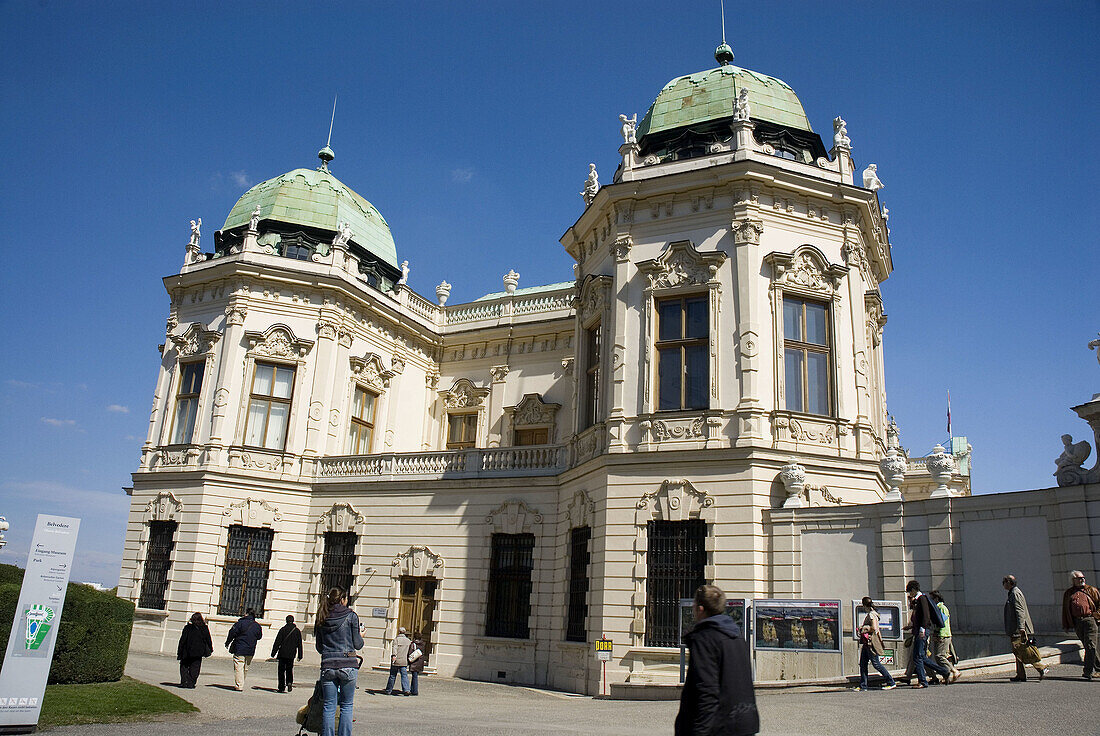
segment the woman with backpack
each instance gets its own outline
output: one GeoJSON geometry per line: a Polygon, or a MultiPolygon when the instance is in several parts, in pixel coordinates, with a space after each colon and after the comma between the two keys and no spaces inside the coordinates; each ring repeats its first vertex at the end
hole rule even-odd
{"type": "Polygon", "coordinates": [[[194,689],[200,672],[202,659],[212,655],[213,651],[211,634],[205,621],[200,613],[195,612],[183,629],[177,648],[177,658],[180,664],[180,688],[194,689]]]}
{"type": "Polygon", "coordinates": [[[881,662],[879,658],[885,651],[879,623],[880,616],[870,597],[864,597],[861,602],[867,613],[859,630],[859,640],[861,645],[860,656],[860,671],[861,679],[859,691],[868,691],[868,664],[870,664],[882,675],[886,682],[882,689],[887,690],[896,688],[896,684],[889,672],[881,662]]]}
{"type": "Polygon", "coordinates": [[[358,617],[347,605],[346,592],[336,586],[328,591],[320,606],[315,624],[316,648],[321,656],[320,681],[323,698],[323,723],[321,736],[336,736],[336,712],[339,707],[339,736],[351,736],[353,719],[353,701],[361,659],[354,652],[364,646],[358,617]]]}

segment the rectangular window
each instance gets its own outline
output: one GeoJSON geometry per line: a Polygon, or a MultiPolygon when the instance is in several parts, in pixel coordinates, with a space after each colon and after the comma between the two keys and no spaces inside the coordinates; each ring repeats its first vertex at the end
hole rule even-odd
{"type": "Polygon", "coordinates": [[[533,534],[493,534],[491,541],[492,546],[489,579],[486,636],[525,639],[529,637],[530,598],[532,590],[533,549],[535,539],[533,534]]]}
{"type": "Polygon", "coordinates": [[[250,395],[244,442],[247,446],[278,450],[282,450],[285,446],[286,434],[290,411],[295,369],[291,367],[262,363],[256,363],[250,395]]]}
{"type": "Polygon", "coordinates": [[[258,618],[263,615],[274,531],[270,529],[233,525],[228,528],[228,539],[218,611],[219,615],[242,616],[248,608],[254,609],[258,618]]]}
{"type": "Polygon", "coordinates": [[[601,330],[600,323],[596,324],[590,328],[585,330],[585,351],[584,396],[583,413],[581,419],[581,430],[600,422],[600,364],[601,330]]]}
{"type": "Polygon", "coordinates": [[[783,301],[785,406],[787,410],[827,416],[832,414],[831,348],[828,305],[822,303],[786,296],[783,301]]]}
{"type": "Polygon", "coordinates": [[[192,441],[203,378],[205,361],[185,364],[181,365],[181,377],[177,393],[175,416],[175,426],[172,437],[172,444],[188,444],[192,441]]]}
{"type": "Polygon", "coordinates": [[[174,535],[177,528],[177,521],[150,521],[149,526],[149,541],[138,607],[162,610],[166,608],[165,598],[171,561],[171,554],[174,547],[174,535]]]}
{"type": "Polygon", "coordinates": [[[353,532],[326,532],[324,536],[324,548],[321,572],[321,590],[323,595],[333,587],[338,587],[347,593],[350,606],[354,599],[354,581],[353,572],[355,561],[355,548],[357,541],[357,535],[353,532]]]}
{"type": "Polygon", "coordinates": [[[513,446],[541,445],[549,443],[549,428],[532,428],[530,429],[515,429],[513,446]]]}
{"type": "Polygon", "coordinates": [[[705,521],[696,519],[681,521],[652,520],[648,522],[646,637],[646,646],[679,647],[679,601],[683,598],[693,598],[696,588],[706,583],[705,574],[706,554],[705,543],[707,532],[705,521]]]}
{"type": "Polygon", "coordinates": [[[566,641],[586,642],[587,594],[589,587],[589,578],[588,574],[590,558],[588,547],[591,536],[590,526],[572,528],[570,544],[570,569],[566,634],[566,641]]]}
{"type": "Polygon", "coordinates": [[[354,390],[350,428],[348,454],[367,454],[371,451],[374,426],[377,395],[358,386],[354,390]]]}
{"type": "Polygon", "coordinates": [[[448,417],[448,432],[447,449],[459,449],[474,448],[476,441],[478,413],[450,413],[448,417]]]}
{"type": "Polygon", "coordinates": [[[707,295],[662,299],[657,301],[657,328],[658,410],[706,409],[709,405],[708,393],[709,377],[709,308],[707,295]]]}

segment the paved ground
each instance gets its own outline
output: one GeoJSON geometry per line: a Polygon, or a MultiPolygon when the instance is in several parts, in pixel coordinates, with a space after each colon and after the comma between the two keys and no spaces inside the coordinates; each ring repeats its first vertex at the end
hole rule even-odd
{"type": "MultiPolygon", "coordinates": [[[[1087,736],[1100,734],[1100,680],[1088,683],[1080,679],[1080,665],[1055,666],[1045,682],[1009,683],[1005,677],[965,678],[953,686],[916,690],[900,687],[895,691],[862,693],[839,689],[807,688],[758,691],[765,735],[849,736],[867,733],[912,733],[917,723],[921,733],[966,734],[1087,736]]],[[[364,670],[356,697],[356,736],[495,736],[535,734],[572,734],[622,736],[670,734],[678,703],[610,701],[512,686],[432,677],[421,679],[421,696],[414,698],[377,695],[363,688],[383,688],[386,674],[364,670]]],[[[275,692],[275,663],[257,661],[251,670],[245,693],[232,691],[232,668],[229,660],[207,660],[196,690],[180,690],[171,685],[178,675],[175,661],[165,657],[131,654],[127,674],[163,686],[197,704],[202,713],[152,723],[87,726],[56,729],[50,733],[86,736],[267,736],[298,733],[292,716],[308,697],[314,668],[300,668],[301,686],[289,695],[275,692]]]]}

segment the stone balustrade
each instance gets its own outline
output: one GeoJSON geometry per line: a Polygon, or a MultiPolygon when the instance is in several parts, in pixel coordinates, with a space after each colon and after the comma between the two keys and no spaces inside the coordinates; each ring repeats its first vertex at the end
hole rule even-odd
{"type": "Polygon", "coordinates": [[[459,450],[327,457],[318,461],[316,475],[318,482],[328,479],[391,480],[396,478],[423,479],[527,476],[557,474],[565,469],[568,456],[567,447],[562,444],[498,448],[483,448],[459,450]]]}

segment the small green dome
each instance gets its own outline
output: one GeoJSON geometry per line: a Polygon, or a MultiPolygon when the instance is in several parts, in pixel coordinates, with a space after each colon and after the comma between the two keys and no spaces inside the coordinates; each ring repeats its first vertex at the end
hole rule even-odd
{"type": "Polygon", "coordinates": [[[399,268],[395,243],[387,222],[372,204],[343,184],[327,170],[297,169],[256,185],[241,196],[230,212],[222,228],[223,232],[247,224],[256,206],[260,206],[260,219],[317,228],[334,233],[338,230],[340,222],[349,222],[352,233],[351,240],[394,268],[399,268]]]}
{"type": "MultiPolygon", "coordinates": [[[[638,137],[667,130],[695,125],[708,121],[731,118],[734,111],[734,103],[741,88],[747,88],[752,118],[803,131],[813,132],[802,106],[793,89],[782,80],[728,64],[716,68],[674,79],[665,85],[639,124],[637,131],[638,137]]],[[[715,55],[723,50],[721,45],[715,55]]]]}
{"type": "Polygon", "coordinates": [[[714,56],[720,65],[726,65],[733,61],[734,57],[732,48],[724,42],[716,48],[714,56]]]}

